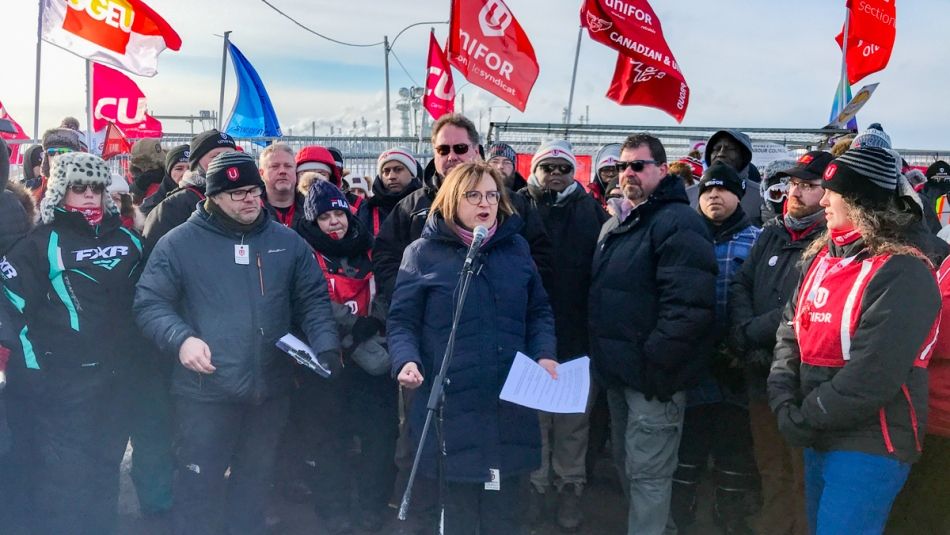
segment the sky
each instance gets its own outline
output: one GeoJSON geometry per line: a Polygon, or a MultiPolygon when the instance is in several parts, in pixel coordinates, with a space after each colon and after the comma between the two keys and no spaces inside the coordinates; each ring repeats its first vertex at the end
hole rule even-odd
{"type": "MultiPolygon", "coordinates": [[[[690,86],[691,98],[683,126],[819,128],[826,124],[840,72],[840,50],[834,40],[845,17],[845,0],[803,0],[792,2],[737,0],[651,0],[667,40],[690,86]]],[[[164,51],[154,78],[133,77],[148,97],[149,108],[156,115],[191,115],[218,108],[223,31],[232,30],[231,38],[256,68],[269,92],[285,134],[309,134],[315,122],[317,134],[355,133],[351,122],[367,120],[369,135],[385,130],[384,47],[355,48],[331,43],[299,28],[259,0],[147,0],[183,37],[180,52],[164,51]]],[[[860,125],[880,121],[898,149],[950,149],[947,124],[950,119],[950,51],[944,31],[950,8],[948,0],[902,0],[897,6],[897,41],[888,67],[853,86],[855,93],[863,84],[881,83],[858,117],[860,125]]],[[[531,39],[541,71],[524,114],[462,79],[456,70],[454,83],[465,100],[465,113],[487,129],[489,112],[493,121],[560,123],[567,103],[578,31],[580,0],[505,0],[531,39]]],[[[352,43],[376,43],[419,21],[448,21],[450,0],[270,0],[277,7],[318,32],[352,43]]],[[[37,1],[0,0],[4,23],[0,39],[4,55],[0,102],[29,133],[33,123],[37,1]]],[[[658,109],[617,105],[605,98],[617,53],[585,36],[581,40],[573,118],[589,113],[590,123],[673,126],[676,121],[658,109]]],[[[50,44],[42,45],[40,130],[57,125],[66,114],[84,119],[85,85],[84,61],[50,44]]],[[[395,108],[398,88],[424,83],[429,24],[408,29],[394,42],[390,65],[393,135],[400,134],[399,115],[395,108]]],[[[226,81],[225,116],[233,103],[235,80],[230,69],[226,81]]],[[[188,132],[187,122],[165,120],[165,132],[188,132]]],[[[447,24],[433,25],[439,42],[445,43],[447,24]]]]}

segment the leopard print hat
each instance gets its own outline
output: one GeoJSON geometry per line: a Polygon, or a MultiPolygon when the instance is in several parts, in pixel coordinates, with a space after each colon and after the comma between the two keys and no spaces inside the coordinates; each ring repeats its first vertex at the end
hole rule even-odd
{"type": "MultiPolygon", "coordinates": [[[[55,218],[55,209],[64,203],[67,187],[72,184],[100,184],[107,189],[111,183],[111,171],[102,159],[92,154],[81,152],[70,152],[54,157],[52,161],[52,169],[47,183],[45,195],[40,205],[41,218],[43,223],[51,223],[55,218]]],[[[103,207],[106,214],[117,214],[118,210],[109,194],[106,190],[103,195],[103,207]]]]}

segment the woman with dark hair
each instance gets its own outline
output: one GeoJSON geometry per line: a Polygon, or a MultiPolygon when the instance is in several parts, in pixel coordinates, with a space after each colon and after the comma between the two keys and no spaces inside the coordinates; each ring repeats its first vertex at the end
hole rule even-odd
{"type": "MultiPolygon", "coordinates": [[[[461,314],[445,394],[443,434],[445,449],[444,478],[447,483],[443,532],[458,535],[480,533],[518,533],[522,510],[519,497],[521,479],[540,465],[540,435],[537,412],[499,399],[500,391],[517,351],[536,359],[552,376],[556,376],[554,318],[526,241],[518,234],[523,222],[511,207],[501,176],[485,162],[470,162],[453,167],[439,189],[421,237],[406,249],[395,285],[387,326],[393,374],[404,388],[420,388],[408,410],[411,435],[418,445],[425,416],[429,392],[443,359],[458,297],[458,278],[477,225],[489,230],[477,258],[473,276],[461,314]]],[[[422,476],[435,480],[438,450],[435,434],[430,434],[424,444],[421,471],[422,476]]]]}
{"type": "Polygon", "coordinates": [[[35,488],[36,533],[110,534],[116,531],[119,468],[129,436],[126,424],[130,365],[143,353],[143,344],[131,310],[134,288],[143,266],[140,236],[121,226],[118,211],[106,190],[112,179],[108,167],[98,156],[72,151],[55,158],[40,211],[42,223],[8,252],[2,273],[5,293],[12,305],[14,329],[23,354],[10,363],[10,384],[21,391],[35,425],[35,464],[31,466],[35,488]]]}
{"type": "Polygon", "coordinates": [[[878,148],[858,148],[847,151],[827,166],[823,178],[825,215],[829,232],[815,241],[804,254],[803,278],[785,310],[768,384],[771,408],[777,416],[779,429],[791,445],[805,448],[806,510],[812,534],[881,534],[892,504],[922,450],[927,411],[927,365],[935,338],[940,299],[932,264],[910,240],[908,230],[920,220],[900,174],[900,159],[892,151],[878,148]]]}

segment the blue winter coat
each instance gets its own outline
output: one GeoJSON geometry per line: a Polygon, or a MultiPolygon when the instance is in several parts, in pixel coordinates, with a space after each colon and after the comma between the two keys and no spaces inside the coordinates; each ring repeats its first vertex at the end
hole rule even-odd
{"type": "MultiPolygon", "coordinates": [[[[530,472],[540,465],[540,435],[536,411],[499,400],[500,391],[517,351],[535,358],[554,358],[556,347],[553,314],[526,241],[518,233],[523,223],[517,215],[507,217],[479,254],[477,275],[472,280],[458,328],[454,355],[448,374],[444,415],[444,434],[447,448],[446,479],[454,481],[482,482],[489,480],[489,469],[499,469],[502,478],[530,472]]],[[[430,388],[439,370],[450,331],[459,275],[468,249],[437,214],[428,220],[421,237],[407,248],[396,280],[387,328],[394,377],[408,361],[417,363],[425,379],[410,409],[410,429],[416,445],[424,422],[430,388]]],[[[431,432],[424,448],[421,471],[429,477],[436,477],[436,436],[431,432]]]]}

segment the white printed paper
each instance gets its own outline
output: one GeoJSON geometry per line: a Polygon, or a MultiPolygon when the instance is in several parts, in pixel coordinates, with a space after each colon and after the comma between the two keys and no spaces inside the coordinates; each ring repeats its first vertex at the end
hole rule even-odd
{"type": "Polygon", "coordinates": [[[553,413],[583,413],[586,409],[590,387],[589,358],[585,356],[560,364],[556,368],[558,379],[553,379],[547,371],[532,359],[519,352],[515,356],[513,364],[500,394],[500,399],[531,408],[553,413]]]}

